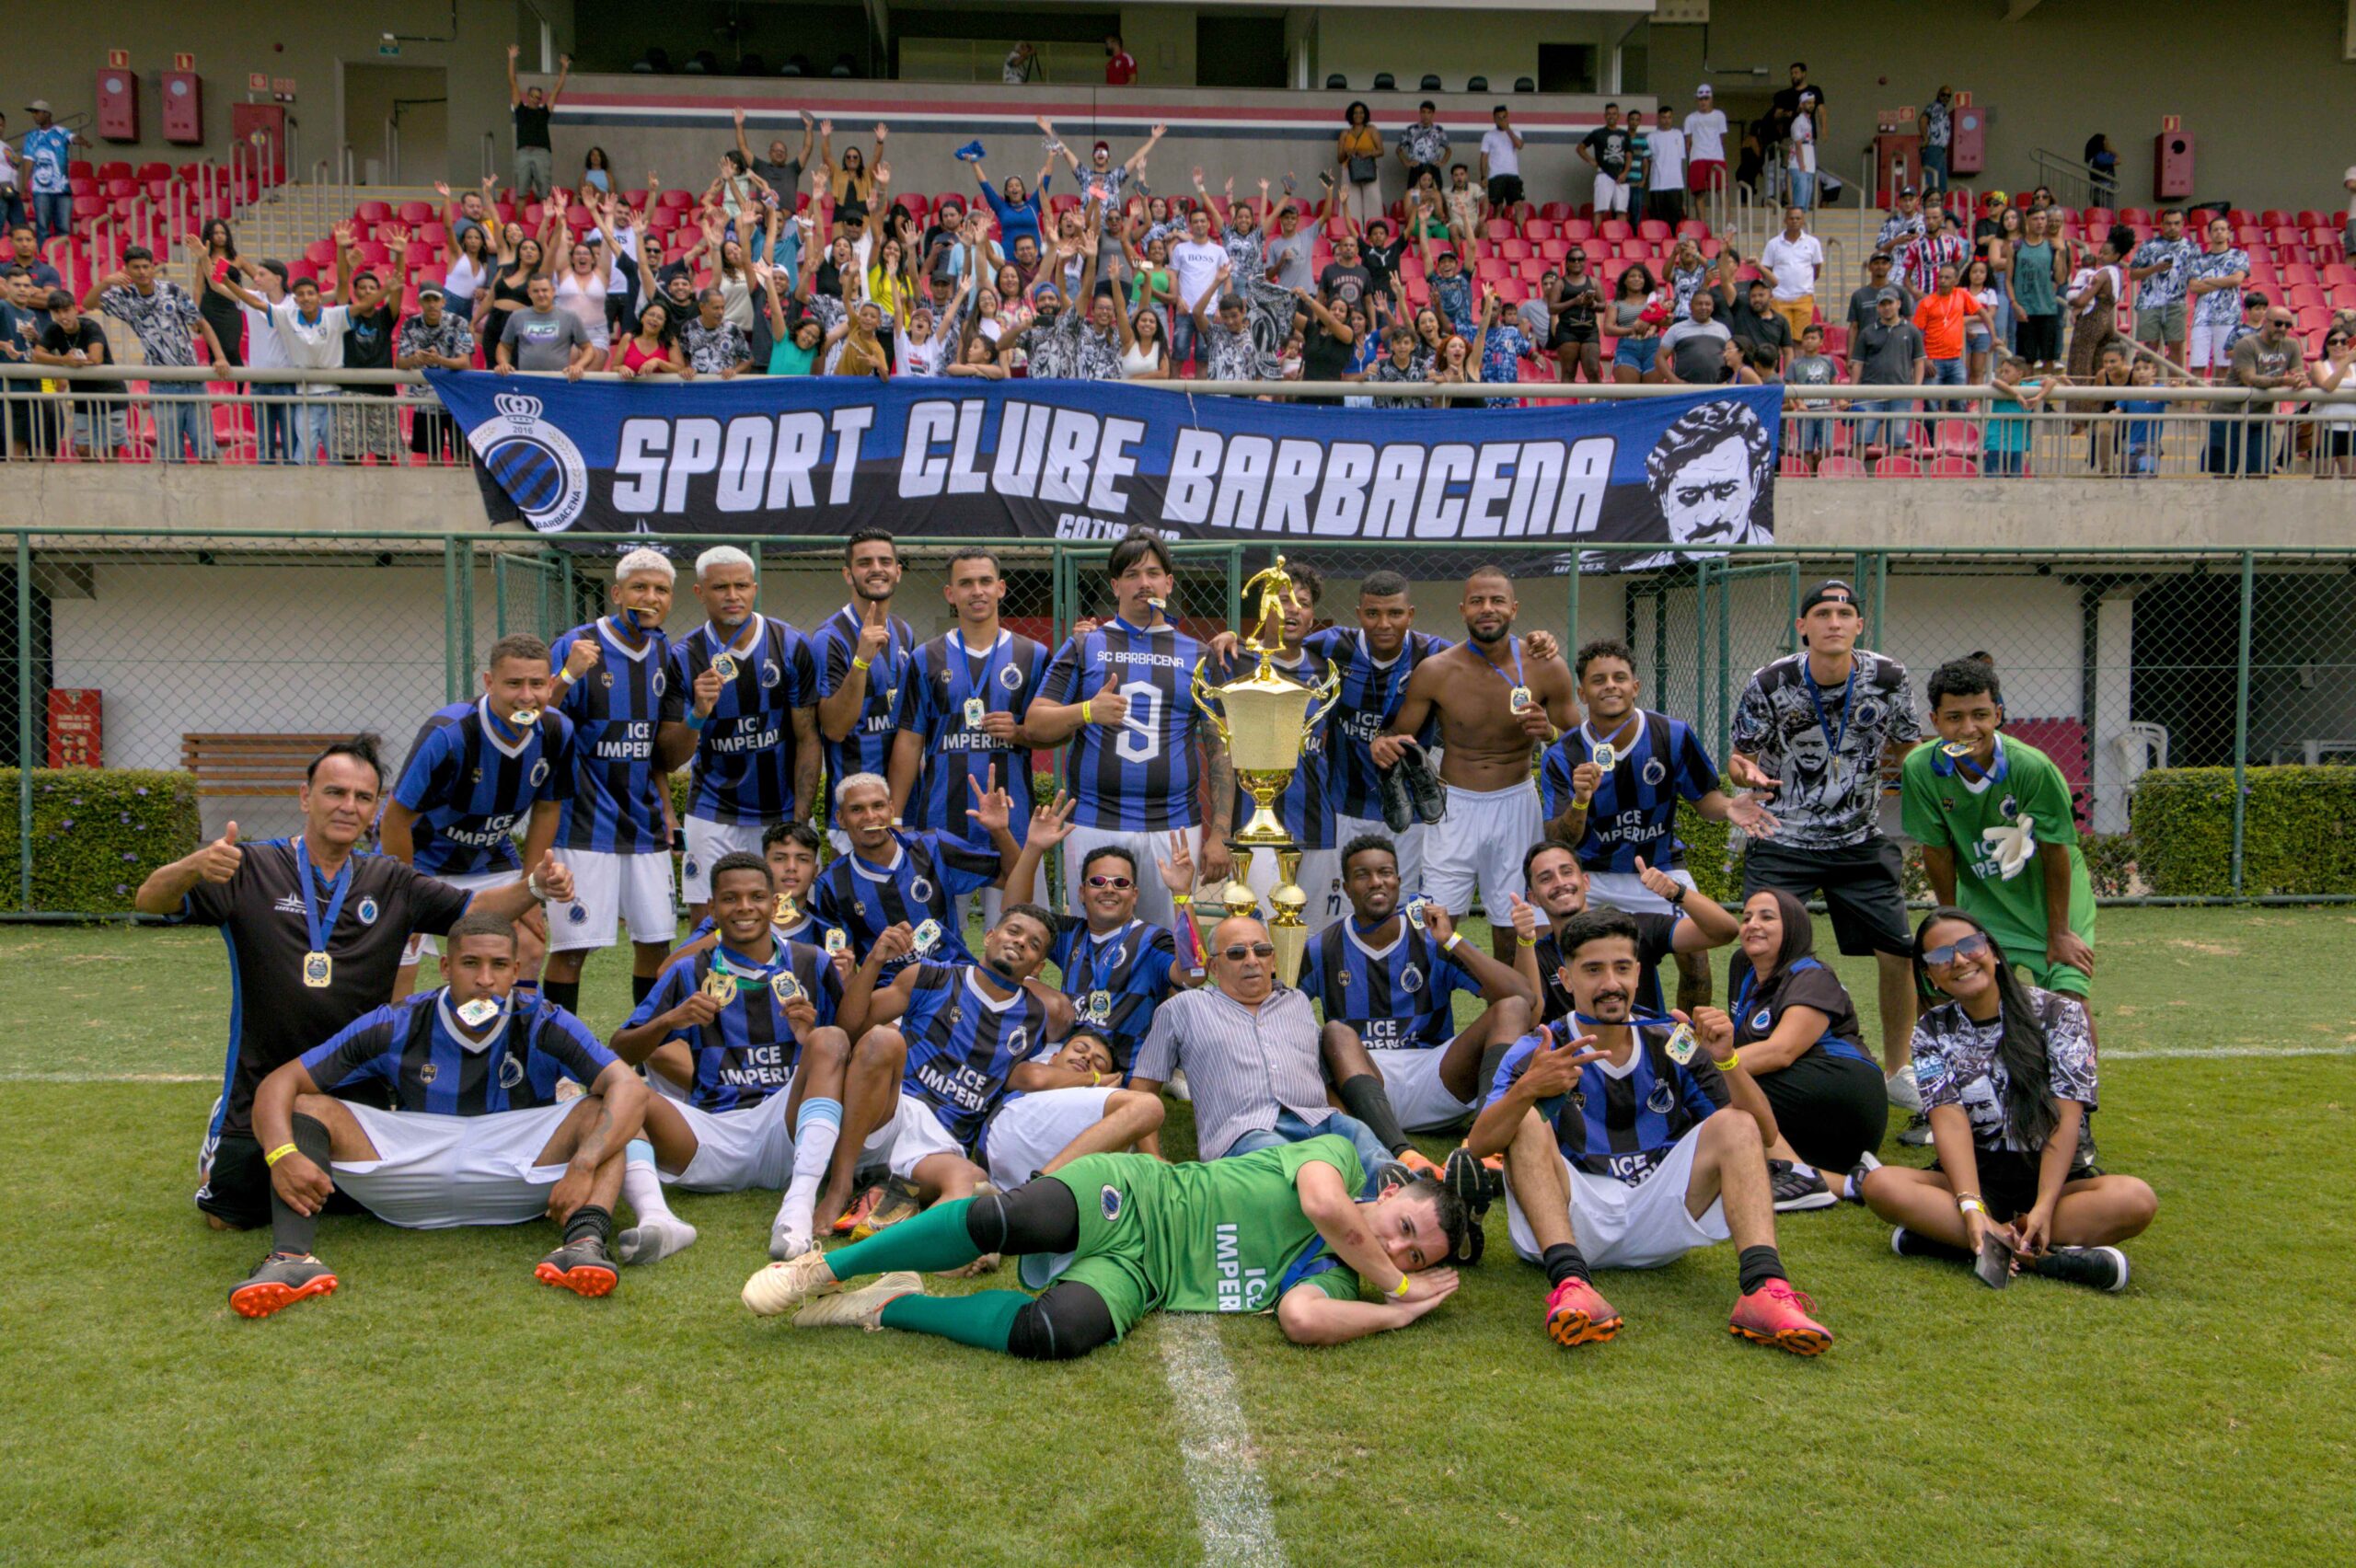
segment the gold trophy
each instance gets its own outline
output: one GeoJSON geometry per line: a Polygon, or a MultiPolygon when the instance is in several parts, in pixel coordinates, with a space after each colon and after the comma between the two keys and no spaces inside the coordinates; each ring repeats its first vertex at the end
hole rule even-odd
{"type": "Polygon", "coordinates": [[[1227,841],[1234,859],[1234,872],[1222,899],[1230,916],[1251,916],[1258,904],[1243,876],[1254,849],[1271,849],[1279,868],[1279,882],[1269,896],[1275,909],[1270,928],[1279,978],[1288,986],[1298,979],[1305,950],[1307,895],[1295,881],[1304,850],[1288,835],[1274,809],[1341,687],[1339,667],[1329,659],[1325,682],[1311,688],[1279,673],[1268,654],[1282,644],[1282,621],[1293,587],[1280,554],[1272,567],[1255,575],[1243,586],[1246,605],[1257,604],[1257,618],[1242,647],[1257,663],[1246,676],[1218,686],[1206,682],[1205,663],[1198,663],[1193,677],[1193,696],[1227,747],[1238,778],[1257,807],[1247,823],[1227,841]]]}

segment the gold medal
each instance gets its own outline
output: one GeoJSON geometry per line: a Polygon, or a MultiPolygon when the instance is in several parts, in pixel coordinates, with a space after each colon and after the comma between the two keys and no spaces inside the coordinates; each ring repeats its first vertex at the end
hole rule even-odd
{"type": "Polygon", "coordinates": [[[314,951],[306,953],[302,963],[302,976],[305,986],[311,988],[328,988],[332,983],[332,967],[330,956],[323,951],[314,951]]]}
{"type": "Polygon", "coordinates": [[[826,930],[824,938],[824,949],[830,956],[842,954],[848,951],[848,937],[842,929],[830,928],[826,930]]]}
{"type": "Polygon", "coordinates": [[[1617,750],[1610,742],[1595,744],[1592,750],[1591,760],[1600,770],[1608,773],[1615,768],[1620,756],[1617,750]]]}
{"type": "Polygon", "coordinates": [[[781,927],[794,925],[799,919],[801,915],[791,893],[781,892],[777,894],[772,918],[773,924],[781,927]]]}
{"type": "Polygon", "coordinates": [[[919,953],[929,952],[941,940],[942,928],[937,921],[929,918],[918,926],[913,932],[914,951],[919,953]]]}
{"type": "Polygon", "coordinates": [[[536,724],[540,717],[540,711],[537,709],[525,707],[517,709],[509,718],[509,722],[513,725],[521,728],[528,728],[536,724]]]}
{"type": "Polygon", "coordinates": [[[966,728],[978,730],[982,726],[987,711],[987,702],[983,698],[976,696],[968,698],[964,704],[964,713],[966,728]]]}
{"type": "Polygon", "coordinates": [[[1666,1043],[1666,1053],[1673,1063],[1681,1066],[1691,1063],[1697,1047],[1697,1036],[1690,1024],[1679,1023],[1672,1030],[1666,1043]]]}
{"type": "Polygon", "coordinates": [[[1942,743],[1939,749],[1944,755],[1951,759],[1962,759],[1971,755],[1974,748],[1968,744],[1951,741],[1942,743]]]}
{"type": "Polygon", "coordinates": [[[769,986],[776,1001],[781,1005],[804,997],[804,989],[791,971],[780,969],[770,977],[769,986]]]}
{"type": "Polygon", "coordinates": [[[733,681],[738,674],[738,663],[733,653],[723,651],[714,655],[710,663],[710,669],[724,681],[733,681]]]}
{"type": "Polygon", "coordinates": [[[733,1002],[739,986],[734,975],[715,965],[708,974],[700,987],[701,993],[724,1006],[733,1002]]]}
{"type": "Polygon", "coordinates": [[[470,1028],[480,1029],[499,1014],[498,1002],[489,997],[476,997],[459,1005],[455,1011],[461,1022],[470,1028]]]}
{"type": "Polygon", "coordinates": [[[1412,926],[1421,928],[1425,926],[1428,901],[1425,897],[1418,896],[1410,899],[1403,907],[1403,913],[1408,923],[1412,926]]]}
{"type": "Polygon", "coordinates": [[[1534,698],[1531,689],[1526,686],[1518,686],[1511,688],[1509,695],[1509,709],[1518,713],[1526,710],[1533,705],[1534,698]]]}

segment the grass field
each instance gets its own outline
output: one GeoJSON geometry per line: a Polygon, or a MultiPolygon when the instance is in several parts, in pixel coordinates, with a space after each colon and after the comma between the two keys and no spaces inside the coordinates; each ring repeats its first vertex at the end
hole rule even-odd
{"type": "MultiPolygon", "coordinates": [[[[1331,1351],[1291,1348],[1269,1320],[1151,1320],[1126,1343],[1071,1366],[1036,1366],[900,1334],[797,1333],[744,1313],[735,1291],[763,1257],[771,1195],[683,1199],[702,1240],[594,1303],[533,1283],[545,1228],[405,1234],[364,1219],[328,1219],[318,1245],[344,1280],[336,1296],[256,1324],[231,1315],[225,1297],[267,1242],[206,1229],[188,1203],[198,1136],[217,1079],[228,992],[219,939],[195,931],[0,928],[0,1112],[10,1259],[0,1285],[0,1563],[2339,1563],[2352,1558],[2346,1481],[2356,1447],[2350,1197],[2356,914],[2275,909],[2105,911],[2097,980],[2104,1163],[2150,1180],[2163,1205],[2121,1297],[2026,1279],[1998,1297],[1950,1267],[1892,1258],[1886,1228],[1851,1206],[1786,1219],[1782,1251],[1839,1343],[1810,1363],[1730,1339],[1731,1251],[1600,1283],[1628,1320],[1617,1343],[1568,1354],[1539,1332],[1542,1277],[1513,1261],[1494,1210],[1489,1257],[1449,1304],[1412,1330],[1331,1351]]],[[[628,997],[619,966],[595,961],[585,1012],[609,1030],[628,997]]],[[[1869,965],[1839,962],[1872,1028],[1869,965]]],[[[1170,1152],[1192,1147],[1181,1106],[1170,1152]]]]}

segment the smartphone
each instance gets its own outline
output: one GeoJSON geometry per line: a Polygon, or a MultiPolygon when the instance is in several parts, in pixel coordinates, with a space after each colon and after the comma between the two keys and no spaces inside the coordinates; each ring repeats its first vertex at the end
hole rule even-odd
{"type": "Polygon", "coordinates": [[[2012,1266],[2015,1249],[1998,1233],[1992,1231],[1984,1235],[1982,1244],[1974,1266],[1974,1272],[1984,1286],[2000,1290],[2007,1287],[2013,1276],[2012,1266]]]}

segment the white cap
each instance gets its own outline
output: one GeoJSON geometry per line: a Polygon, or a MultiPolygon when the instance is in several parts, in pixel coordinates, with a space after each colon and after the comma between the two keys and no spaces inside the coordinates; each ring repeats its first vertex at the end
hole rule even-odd
{"type": "Polygon", "coordinates": [[[1703,83],[1695,89],[1695,96],[1700,97],[1714,97],[1714,90],[1711,85],[1707,83],[1703,83]]]}

